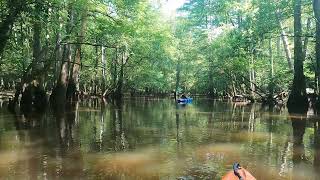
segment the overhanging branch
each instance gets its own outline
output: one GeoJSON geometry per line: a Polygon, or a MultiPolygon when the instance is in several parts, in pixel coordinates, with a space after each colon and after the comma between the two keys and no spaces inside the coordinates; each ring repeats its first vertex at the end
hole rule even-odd
{"type": "Polygon", "coordinates": [[[113,45],[100,44],[85,42],[80,43],[78,42],[61,42],[58,44],[63,45],[87,45],[96,47],[100,47],[113,48],[117,48],[117,46],[113,45]]]}

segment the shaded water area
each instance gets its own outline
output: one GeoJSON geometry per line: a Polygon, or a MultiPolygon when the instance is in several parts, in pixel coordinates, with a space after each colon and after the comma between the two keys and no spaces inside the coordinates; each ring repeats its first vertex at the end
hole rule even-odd
{"type": "Polygon", "coordinates": [[[318,117],[312,114],[307,116],[289,115],[286,109],[274,108],[270,110],[258,104],[243,106],[231,103],[201,99],[196,100],[191,104],[184,106],[176,104],[173,100],[165,99],[141,99],[126,99],[122,104],[102,103],[94,100],[76,103],[69,107],[65,113],[56,113],[49,111],[44,114],[21,114],[13,115],[6,110],[7,102],[1,102],[0,115],[0,179],[122,179],[176,179],[180,177],[195,179],[220,179],[231,167],[233,162],[238,161],[258,179],[318,179],[320,167],[320,130],[318,126],[318,117]]]}

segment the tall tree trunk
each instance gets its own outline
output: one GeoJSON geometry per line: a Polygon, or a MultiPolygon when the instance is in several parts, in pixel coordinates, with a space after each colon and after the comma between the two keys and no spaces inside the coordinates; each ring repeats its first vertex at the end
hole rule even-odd
{"type": "Polygon", "coordinates": [[[269,42],[269,50],[270,66],[270,76],[269,91],[269,102],[273,99],[274,87],[274,63],[273,59],[272,44],[272,40],[270,37],[269,42]]]}
{"type": "Polygon", "coordinates": [[[40,15],[41,11],[41,6],[38,1],[36,1],[35,10],[35,18],[33,24],[33,54],[32,71],[34,72],[39,70],[40,69],[39,65],[41,64],[41,21],[40,15]]]}
{"type": "Polygon", "coordinates": [[[127,59],[126,55],[125,54],[126,50],[125,49],[122,53],[120,61],[120,65],[119,76],[118,80],[117,85],[115,96],[116,100],[120,100],[122,97],[123,86],[124,76],[124,63],[125,59],[127,59]]]}
{"type": "Polygon", "coordinates": [[[115,50],[115,54],[113,60],[111,64],[112,66],[112,72],[111,70],[112,74],[111,74],[112,76],[112,83],[113,83],[112,87],[114,90],[114,92],[117,85],[117,65],[119,50],[117,47],[115,50]]]}
{"type": "Polygon", "coordinates": [[[24,9],[25,5],[25,0],[7,0],[9,10],[8,14],[0,24],[0,59],[3,53],[7,42],[10,36],[13,25],[17,18],[21,13],[24,9]]]}
{"type": "Polygon", "coordinates": [[[209,85],[208,93],[208,97],[210,98],[214,98],[215,95],[214,90],[213,77],[213,73],[212,75],[213,71],[213,69],[212,65],[213,67],[211,60],[210,62],[211,64],[209,66],[209,73],[208,71],[209,75],[209,81],[208,85],[209,85]]]}
{"type": "Polygon", "coordinates": [[[253,51],[250,64],[249,75],[250,83],[251,95],[254,99],[255,97],[255,76],[254,63],[255,55],[255,51],[253,51]]]}
{"type": "Polygon", "coordinates": [[[281,37],[279,37],[278,39],[277,37],[277,43],[276,47],[277,49],[276,50],[278,51],[276,52],[277,54],[276,53],[278,59],[280,56],[280,51],[281,41],[281,37]]]}
{"type": "MultiPolygon", "coordinates": [[[[179,90],[180,84],[180,80],[181,66],[180,62],[178,62],[176,69],[176,84],[175,89],[176,95],[175,93],[176,96],[180,93],[178,92],[179,90]]],[[[178,97],[174,97],[176,98],[178,97]]]]}
{"type": "Polygon", "coordinates": [[[43,86],[44,82],[44,76],[41,72],[43,68],[43,62],[41,61],[42,57],[41,44],[41,18],[40,18],[42,10],[42,6],[39,1],[35,1],[35,16],[33,20],[33,58],[31,64],[31,74],[26,74],[27,77],[23,78],[22,83],[24,87],[22,91],[22,96],[21,100],[22,110],[26,110],[26,109],[30,110],[30,109],[34,104],[35,109],[39,111],[43,111],[47,104],[46,93],[43,86]],[[29,107],[29,108],[24,108],[24,106],[29,107]]]}
{"type": "MultiPolygon", "coordinates": [[[[71,45],[69,44],[65,44],[63,50],[62,61],[60,73],[58,78],[56,87],[54,88],[50,98],[55,110],[60,111],[64,111],[66,101],[66,97],[68,82],[69,65],[71,61],[71,55],[72,57],[71,49],[71,45]]],[[[68,22],[66,27],[66,31],[69,36],[70,36],[73,23],[73,9],[71,5],[72,4],[69,4],[68,11],[68,22]]]]}
{"type": "Polygon", "coordinates": [[[106,86],[106,63],[105,54],[106,50],[105,47],[102,46],[101,51],[101,57],[102,69],[102,73],[101,71],[102,75],[102,91],[104,97],[106,86]]]}
{"type": "Polygon", "coordinates": [[[235,84],[236,78],[233,74],[232,77],[232,93],[234,98],[237,94],[236,85],[235,84]]]}
{"type": "MultiPolygon", "coordinates": [[[[320,0],[314,0],[313,3],[313,7],[314,13],[316,20],[316,43],[315,47],[316,55],[316,74],[317,88],[317,92],[319,96],[319,92],[320,88],[319,86],[320,80],[320,0]]],[[[318,104],[320,104],[319,102],[318,104]]]]}
{"type": "Polygon", "coordinates": [[[79,76],[81,60],[81,44],[83,41],[86,29],[87,10],[85,9],[83,13],[82,14],[81,19],[82,19],[80,31],[78,38],[78,44],[76,45],[76,49],[74,62],[72,66],[72,69],[70,75],[67,92],[67,99],[69,100],[76,99],[76,93],[79,89],[79,76]]]}
{"type": "Polygon", "coordinates": [[[290,71],[293,71],[292,58],[292,57],[289,45],[289,41],[287,37],[286,33],[281,22],[280,18],[278,17],[279,24],[281,31],[281,37],[283,44],[285,52],[288,65],[288,67],[290,71]]]}
{"type": "MultiPolygon", "coordinates": [[[[92,80],[91,78],[92,85],[91,86],[92,90],[91,94],[96,95],[97,95],[97,71],[99,59],[98,46],[95,47],[96,59],[95,57],[94,71],[93,75],[91,76],[92,80]]],[[[96,38],[96,42],[98,41],[96,38]]]]}
{"type": "Polygon", "coordinates": [[[58,84],[57,83],[58,78],[60,73],[61,62],[59,61],[63,58],[61,57],[62,55],[62,49],[60,44],[61,40],[61,32],[60,34],[61,29],[59,29],[56,36],[56,40],[55,55],[55,61],[54,78],[55,80],[54,85],[58,84]]]}
{"type": "Polygon", "coordinates": [[[289,112],[298,113],[304,113],[306,112],[308,107],[308,103],[306,95],[306,89],[305,78],[303,70],[303,54],[302,50],[301,31],[302,31],[301,24],[301,0],[295,0],[294,7],[294,77],[290,95],[288,101],[288,108],[289,112]]]}
{"type": "Polygon", "coordinates": [[[44,64],[42,61],[43,55],[42,57],[41,38],[41,28],[42,30],[41,23],[41,19],[40,17],[42,9],[42,4],[41,6],[40,0],[36,1],[35,9],[36,15],[35,21],[33,25],[34,30],[34,34],[33,39],[34,39],[33,46],[33,60],[32,65],[33,63],[32,71],[31,75],[34,82],[31,87],[35,90],[33,92],[34,100],[34,104],[36,109],[38,110],[42,110],[45,106],[47,101],[46,98],[46,93],[44,89],[44,81],[45,77],[43,73],[37,73],[39,72],[44,68],[44,64]],[[36,73],[38,75],[33,75],[36,73]]]}
{"type": "Polygon", "coordinates": [[[306,35],[304,39],[303,48],[303,61],[304,61],[306,57],[307,51],[308,46],[309,38],[308,36],[310,32],[309,33],[311,26],[311,20],[313,19],[309,18],[307,20],[306,31],[306,35]]]}

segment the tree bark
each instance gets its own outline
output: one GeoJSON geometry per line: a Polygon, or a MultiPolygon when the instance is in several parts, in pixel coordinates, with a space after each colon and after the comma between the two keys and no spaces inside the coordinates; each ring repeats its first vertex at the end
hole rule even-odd
{"type": "Polygon", "coordinates": [[[74,62],[72,66],[72,69],[70,75],[67,92],[67,99],[70,100],[75,99],[76,97],[76,93],[79,89],[79,76],[81,60],[81,44],[83,41],[86,29],[87,11],[85,9],[81,17],[82,21],[81,24],[80,33],[77,40],[79,44],[76,45],[76,50],[74,62]]]}
{"type": "Polygon", "coordinates": [[[42,57],[41,42],[41,18],[40,18],[42,11],[42,6],[38,0],[35,3],[35,7],[33,23],[33,46],[32,44],[33,52],[33,57],[32,61],[30,65],[31,69],[31,74],[26,73],[22,79],[21,85],[25,87],[18,90],[22,93],[21,104],[22,110],[28,109],[22,106],[29,107],[34,106],[37,111],[43,111],[47,104],[46,93],[44,89],[44,74],[38,72],[41,72],[43,68],[43,62],[41,61],[42,57]]]}
{"type": "MultiPolygon", "coordinates": [[[[66,97],[68,82],[69,65],[71,61],[71,55],[72,57],[71,49],[72,51],[71,46],[70,44],[65,44],[63,50],[62,61],[60,73],[58,78],[56,87],[53,90],[50,98],[53,106],[57,111],[64,111],[66,101],[66,97]]],[[[71,5],[72,4],[69,4],[68,11],[68,22],[66,28],[66,30],[67,34],[71,34],[71,30],[73,25],[73,9],[71,5]]]]}
{"type": "Polygon", "coordinates": [[[305,78],[303,70],[303,54],[302,50],[301,31],[302,31],[301,24],[301,0],[295,0],[294,3],[294,77],[290,95],[288,101],[288,108],[289,112],[298,113],[304,113],[306,112],[308,107],[308,103],[306,93],[306,89],[305,78]]]}
{"type": "Polygon", "coordinates": [[[289,42],[285,31],[284,30],[283,26],[281,22],[281,20],[279,16],[279,14],[277,14],[277,17],[279,25],[281,32],[281,37],[283,44],[285,52],[288,65],[289,70],[292,71],[293,71],[292,59],[291,50],[290,52],[289,42]]]}
{"type": "Polygon", "coordinates": [[[212,65],[213,67],[211,60],[210,61],[211,64],[209,66],[209,73],[208,71],[209,75],[209,80],[208,85],[209,85],[208,89],[209,87],[208,92],[208,97],[210,98],[214,98],[215,95],[214,90],[213,77],[213,73],[212,75],[213,71],[213,69],[212,65]]]}
{"type": "Polygon", "coordinates": [[[122,53],[120,63],[119,77],[118,79],[117,86],[115,94],[115,99],[117,100],[121,100],[122,96],[124,76],[124,69],[125,63],[123,62],[127,62],[129,57],[126,56],[126,50],[127,52],[126,48],[122,53]]]}
{"type": "Polygon", "coordinates": [[[33,26],[34,33],[33,38],[34,42],[33,43],[33,60],[32,65],[33,63],[32,71],[31,75],[33,80],[33,83],[31,83],[31,87],[34,91],[32,92],[34,97],[34,104],[36,109],[39,110],[44,110],[43,108],[46,106],[47,102],[46,97],[46,93],[44,89],[44,78],[45,78],[43,73],[37,73],[39,72],[44,68],[44,64],[41,59],[42,59],[41,37],[41,19],[40,17],[42,9],[42,5],[41,5],[39,0],[37,0],[35,6],[35,13],[36,13],[33,26]]]}
{"type": "Polygon", "coordinates": [[[269,50],[270,66],[270,76],[269,91],[269,100],[272,100],[274,91],[274,63],[273,59],[272,44],[272,40],[270,37],[269,42],[269,50]]]}
{"type": "Polygon", "coordinates": [[[251,66],[249,70],[249,75],[250,83],[251,95],[254,99],[255,97],[255,75],[254,64],[255,54],[254,49],[252,55],[250,65],[251,66]]]}
{"type": "Polygon", "coordinates": [[[91,94],[96,95],[97,95],[97,72],[98,74],[97,70],[99,59],[98,48],[96,45],[95,49],[96,53],[95,51],[96,55],[94,69],[94,73],[92,77],[91,75],[92,79],[91,81],[92,83],[92,90],[91,94]]]}
{"type": "Polygon", "coordinates": [[[307,20],[306,31],[306,35],[304,39],[303,50],[303,61],[305,60],[308,46],[309,38],[309,33],[311,26],[311,18],[308,18],[307,20]]]}
{"type": "Polygon", "coordinates": [[[37,71],[38,68],[39,70],[39,65],[41,57],[41,22],[40,15],[41,11],[41,7],[38,1],[37,3],[36,1],[35,14],[36,12],[35,17],[33,24],[33,62],[32,71],[37,71]]]}
{"type": "Polygon", "coordinates": [[[236,77],[233,75],[232,76],[232,93],[234,98],[237,94],[237,92],[235,84],[236,77]]]}
{"type": "Polygon", "coordinates": [[[115,57],[113,58],[112,67],[112,76],[113,82],[112,80],[113,84],[113,89],[115,89],[117,85],[117,76],[118,78],[117,73],[118,69],[117,71],[117,65],[119,50],[117,47],[115,50],[115,57]]]}
{"type": "Polygon", "coordinates": [[[106,63],[105,54],[105,50],[106,50],[104,46],[102,46],[101,51],[101,55],[102,71],[102,91],[103,95],[105,92],[106,86],[105,88],[106,84],[106,63]]]}
{"type": "Polygon", "coordinates": [[[281,33],[281,37],[283,44],[285,52],[288,65],[289,70],[292,71],[293,71],[292,58],[292,57],[289,45],[289,41],[287,37],[286,33],[282,27],[281,21],[280,23],[281,33]]]}
{"type": "Polygon", "coordinates": [[[63,58],[61,57],[62,55],[62,49],[60,44],[61,40],[61,32],[60,34],[61,29],[59,29],[56,36],[57,36],[56,39],[55,56],[55,61],[54,78],[55,80],[54,85],[58,84],[57,83],[57,80],[59,76],[60,72],[61,62],[59,61],[63,58]]]}
{"type": "Polygon", "coordinates": [[[175,88],[176,96],[180,93],[179,92],[178,93],[180,85],[180,80],[181,66],[180,62],[178,62],[176,69],[176,84],[175,88]]]}
{"type": "Polygon", "coordinates": [[[276,48],[277,46],[277,53],[276,51],[277,55],[276,53],[278,59],[280,56],[280,51],[281,39],[283,38],[280,37],[278,38],[277,39],[277,43],[276,48]]]}

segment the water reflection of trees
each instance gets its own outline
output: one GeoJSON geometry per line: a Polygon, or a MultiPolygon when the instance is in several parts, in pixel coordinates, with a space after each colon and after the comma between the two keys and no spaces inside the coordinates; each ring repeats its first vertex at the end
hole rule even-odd
{"type": "Polygon", "coordinates": [[[319,125],[320,121],[319,120],[315,120],[314,123],[314,148],[315,148],[313,164],[314,164],[315,171],[319,173],[320,171],[320,126],[319,128],[320,124],[319,125]]]}
{"type": "MultiPolygon", "coordinates": [[[[170,108],[174,109],[175,105],[166,102],[138,101],[129,101],[123,104],[110,103],[102,106],[97,105],[98,111],[81,112],[82,121],[89,119],[94,122],[86,126],[94,127],[92,142],[99,142],[96,150],[103,151],[124,151],[128,149],[138,149],[151,144],[154,146],[161,145],[170,147],[168,151],[178,153],[177,157],[183,159],[189,155],[185,148],[192,144],[206,144],[223,142],[238,143],[243,145],[241,150],[242,154],[242,160],[258,166],[251,169],[258,172],[261,169],[276,165],[273,169],[276,172],[269,177],[277,177],[279,172],[286,177],[289,173],[291,160],[289,156],[298,146],[291,146],[291,142],[288,138],[293,130],[294,125],[286,120],[286,114],[278,109],[271,109],[268,111],[261,109],[259,105],[241,106],[230,104],[231,109],[224,103],[221,108],[219,102],[209,103],[205,107],[197,106],[189,106],[171,111],[170,108]],[[91,113],[89,117],[85,118],[84,113],[91,113]],[[188,144],[185,146],[180,146],[183,144],[188,144]]],[[[295,131],[293,134],[298,137],[298,135],[295,131]]],[[[91,150],[95,149],[92,145],[91,150]]]]}
{"type": "MultiPolygon", "coordinates": [[[[305,168],[307,161],[305,153],[305,147],[303,139],[305,133],[306,127],[307,122],[306,117],[304,114],[292,114],[289,116],[291,121],[292,127],[292,143],[293,141],[292,150],[292,161],[293,165],[292,170],[292,176],[296,178],[298,178],[297,176],[302,173],[301,169],[305,168]]],[[[307,175],[308,173],[304,174],[307,175]]]]}
{"type": "Polygon", "coordinates": [[[20,149],[14,149],[14,153],[21,154],[16,158],[22,158],[14,165],[11,177],[25,177],[22,179],[41,179],[66,177],[67,178],[80,178],[83,174],[83,162],[82,153],[78,142],[76,133],[77,111],[78,106],[76,102],[68,105],[65,111],[53,111],[53,116],[48,112],[40,113],[32,111],[25,111],[17,112],[14,116],[14,127],[17,133],[18,140],[16,140],[19,145],[20,149]]]}
{"type": "Polygon", "coordinates": [[[84,165],[82,152],[80,148],[80,141],[78,138],[77,130],[77,126],[79,122],[79,115],[78,113],[79,103],[74,101],[66,104],[66,108],[54,109],[53,113],[55,118],[56,126],[55,125],[58,138],[57,142],[53,148],[57,150],[52,158],[54,158],[56,163],[56,171],[58,176],[62,176],[66,178],[79,178],[83,176],[83,167],[84,165]]]}
{"type": "Polygon", "coordinates": [[[121,102],[118,101],[113,103],[111,112],[112,124],[112,130],[113,128],[112,135],[113,145],[114,151],[121,151],[127,149],[129,145],[126,138],[126,134],[124,126],[123,117],[123,107],[122,102],[121,102]]]}
{"type": "MultiPolygon", "coordinates": [[[[21,171],[19,170],[27,169],[27,174],[28,178],[33,179],[37,178],[38,174],[42,169],[38,166],[43,162],[42,156],[38,157],[37,155],[43,153],[44,149],[37,147],[44,144],[46,139],[45,134],[46,136],[46,131],[42,128],[46,123],[46,119],[44,115],[29,111],[25,111],[20,114],[14,114],[15,118],[14,123],[17,133],[18,140],[19,144],[23,147],[27,154],[26,153],[27,158],[19,162],[16,167],[16,171],[21,171]]],[[[23,152],[16,151],[18,154],[23,152]]],[[[45,167],[44,170],[45,172],[45,167]]]]}
{"type": "Polygon", "coordinates": [[[293,154],[292,158],[294,165],[302,162],[305,158],[305,153],[303,141],[303,136],[305,132],[306,126],[306,121],[305,117],[301,116],[302,117],[297,116],[299,117],[291,117],[291,120],[293,132],[293,154]]]}

